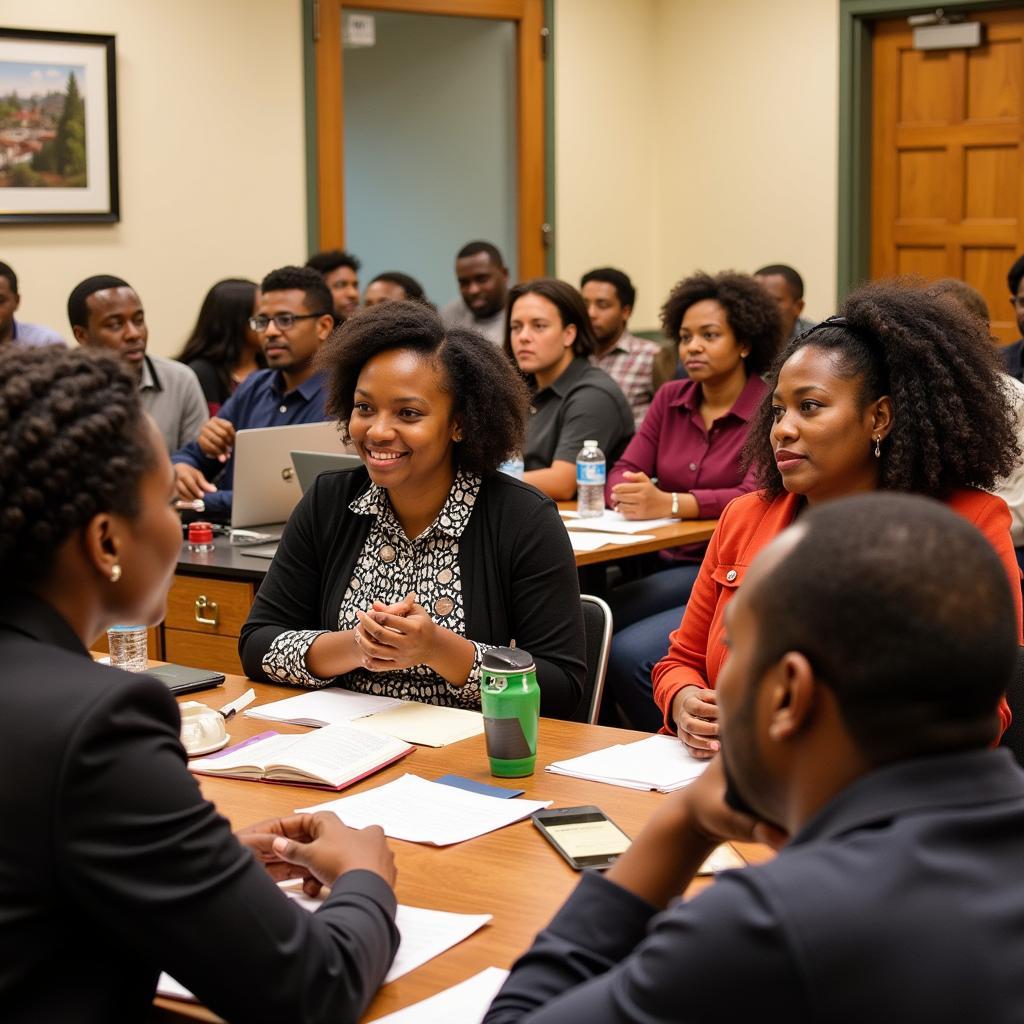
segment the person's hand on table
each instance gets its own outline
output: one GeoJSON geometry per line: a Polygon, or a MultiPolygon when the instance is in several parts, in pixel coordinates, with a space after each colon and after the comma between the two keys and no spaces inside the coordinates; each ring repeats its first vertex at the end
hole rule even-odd
{"type": "Polygon", "coordinates": [[[677,693],[672,702],[671,713],[679,738],[691,755],[696,758],[705,759],[712,757],[719,750],[717,694],[715,690],[692,685],[685,687],[677,693]]]}
{"type": "Polygon", "coordinates": [[[397,876],[393,854],[386,841],[384,832],[378,825],[356,830],[345,825],[335,814],[327,812],[296,816],[303,819],[304,836],[297,838],[289,835],[275,836],[271,842],[271,849],[279,860],[304,871],[312,878],[329,887],[342,875],[351,870],[368,870],[378,875],[393,889],[397,876]]]}
{"type": "Polygon", "coordinates": [[[672,494],[659,490],[645,473],[626,471],[623,478],[628,482],[616,484],[612,489],[612,505],[628,520],[650,519],[671,516],[672,494]]]}
{"type": "Polygon", "coordinates": [[[274,839],[283,838],[302,843],[312,842],[311,823],[312,814],[297,814],[284,818],[269,819],[238,830],[235,834],[237,838],[265,868],[272,879],[277,882],[298,878],[303,879],[303,890],[311,897],[318,895],[321,888],[321,881],[304,865],[283,860],[273,847],[274,839]]]}
{"type": "Polygon", "coordinates": [[[235,429],[231,421],[218,417],[211,417],[202,429],[197,439],[197,444],[205,455],[210,458],[215,458],[222,462],[226,462],[231,454],[235,439],[235,429]]]}
{"type": "Polygon", "coordinates": [[[204,498],[206,494],[215,492],[217,488],[207,480],[200,470],[185,463],[174,463],[174,469],[178,499],[189,501],[204,498]]]}

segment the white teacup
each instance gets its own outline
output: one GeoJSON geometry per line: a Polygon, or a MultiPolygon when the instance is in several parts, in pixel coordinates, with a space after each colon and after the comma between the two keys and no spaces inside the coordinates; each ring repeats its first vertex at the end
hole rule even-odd
{"type": "Polygon", "coordinates": [[[190,757],[211,752],[224,746],[229,738],[226,731],[226,722],[220,712],[200,702],[189,701],[179,704],[181,719],[181,741],[190,757]]]}

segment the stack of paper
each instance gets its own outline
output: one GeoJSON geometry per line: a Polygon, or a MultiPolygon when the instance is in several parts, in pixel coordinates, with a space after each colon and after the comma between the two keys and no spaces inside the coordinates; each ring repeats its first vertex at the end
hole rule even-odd
{"type": "Polygon", "coordinates": [[[635,789],[668,792],[682,788],[699,776],[707,766],[708,761],[693,758],[676,737],[657,735],[628,744],[620,744],[574,758],[548,765],[547,772],[635,789]]]}
{"type": "Polygon", "coordinates": [[[495,997],[509,974],[507,970],[490,967],[461,983],[419,1002],[375,1020],[373,1024],[461,1024],[480,1024],[495,997]]]}
{"type": "MultiPolygon", "coordinates": [[[[400,944],[394,961],[384,980],[385,985],[416,969],[462,941],[492,920],[490,914],[468,915],[398,905],[395,919],[400,938],[400,944]]],[[[168,974],[160,975],[157,990],[158,994],[180,1000],[197,1001],[192,993],[168,974]]],[[[316,910],[323,900],[310,898],[295,887],[301,880],[282,883],[281,887],[291,899],[310,912],[316,910]]]]}
{"type": "Polygon", "coordinates": [[[569,537],[573,551],[578,553],[592,551],[607,545],[627,545],[656,539],[654,534],[645,534],[605,533],[582,529],[578,530],[570,530],[569,537]]]}
{"type": "MultiPolygon", "coordinates": [[[[671,525],[678,525],[679,520],[674,518],[661,518],[642,520],[627,520],[620,512],[606,510],[598,517],[579,517],[577,513],[567,512],[560,513],[568,531],[596,531],[617,534],[636,534],[671,525]]],[[[624,544],[629,541],[619,541],[624,544]]]]}
{"type": "Polygon", "coordinates": [[[296,696],[251,708],[244,712],[247,717],[317,728],[361,718],[403,704],[397,698],[374,696],[337,688],[327,688],[307,692],[296,696]]]}
{"type": "Polygon", "coordinates": [[[445,846],[471,839],[514,823],[549,805],[552,801],[532,801],[520,799],[499,799],[428,781],[414,775],[407,774],[389,783],[356,795],[298,809],[296,813],[334,812],[346,825],[359,829],[378,824],[390,838],[439,846],[445,846]]]}
{"type": "Polygon", "coordinates": [[[389,736],[422,746],[441,747],[484,733],[483,716],[477,711],[405,701],[394,707],[362,718],[353,724],[358,728],[389,736]]]}

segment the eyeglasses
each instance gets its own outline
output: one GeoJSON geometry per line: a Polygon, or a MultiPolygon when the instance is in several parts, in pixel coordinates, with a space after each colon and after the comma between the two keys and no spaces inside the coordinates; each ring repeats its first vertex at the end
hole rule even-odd
{"type": "Polygon", "coordinates": [[[328,314],[321,313],[303,314],[296,314],[285,312],[269,317],[262,315],[251,316],[248,320],[249,327],[259,333],[265,332],[272,320],[278,330],[285,331],[293,327],[296,321],[320,317],[328,314]]]}

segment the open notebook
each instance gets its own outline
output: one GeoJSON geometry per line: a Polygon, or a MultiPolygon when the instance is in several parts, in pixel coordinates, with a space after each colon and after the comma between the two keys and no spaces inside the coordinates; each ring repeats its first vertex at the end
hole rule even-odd
{"type": "Polygon", "coordinates": [[[257,781],[286,783],[324,787],[336,790],[345,788],[403,757],[415,748],[409,744],[391,737],[360,730],[343,724],[336,724],[308,733],[296,735],[267,732],[214,755],[189,761],[189,769],[195,773],[257,781]]]}

